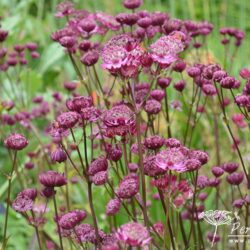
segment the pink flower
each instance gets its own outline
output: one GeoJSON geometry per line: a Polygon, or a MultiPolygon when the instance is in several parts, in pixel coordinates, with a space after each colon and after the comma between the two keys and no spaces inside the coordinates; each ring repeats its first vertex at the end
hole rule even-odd
{"type": "Polygon", "coordinates": [[[4,141],[5,146],[10,149],[15,150],[21,150],[27,146],[28,144],[28,140],[21,134],[12,134],[8,136],[4,141]]]}
{"type": "Polygon", "coordinates": [[[33,200],[27,196],[25,195],[18,195],[17,197],[12,204],[12,207],[15,211],[20,212],[25,212],[31,210],[33,207],[33,200]]]}
{"type": "Polygon", "coordinates": [[[118,135],[123,136],[129,133],[133,133],[135,128],[135,116],[131,109],[128,106],[124,105],[118,105],[105,112],[104,113],[102,118],[103,122],[106,127],[106,131],[105,131],[107,135],[113,137],[111,136],[118,135]]]}
{"type": "Polygon", "coordinates": [[[63,215],[60,219],[59,222],[60,227],[64,228],[62,229],[68,229],[66,230],[72,229],[83,220],[85,219],[87,215],[85,211],[83,210],[76,210],[72,211],[63,215]]]}
{"type": "Polygon", "coordinates": [[[188,158],[188,154],[189,150],[188,149],[183,147],[178,147],[180,148],[172,148],[164,150],[163,150],[159,153],[156,156],[156,165],[161,168],[165,170],[173,170],[177,172],[183,172],[187,171],[187,169],[185,165],[185,162],[188,158]]]}
{"type": "Polygon", "coordinates": [[[243,128],[247,127],[247,124],[244,120],[244,115],[242,114],[233,114],[232,116],[232,120],[235,124],[237,126],[240,128],[243,128]]]}
{"type": "Polygon", "coordinates": [[[124,34],[115,36],[105,44],[103,49],[101,55],[103,62],[102,67],[114,73],[122,73],[122,75],[126,77],[130,77],[136,75],[139,67],[141,65],[141,61],[144,51],[139,42],[134,38],[126,34],[124,34]]]}
{"type": "Polygon", "coordinates": [[[73,13],[74,9],[73,3],[69,1],[64,1],[57,5],[56,10],[57,8],[57,14],[56,12],[55,17],[60,18],[65,17],[63,16],[67,16],[73,13]]]}
{"type": "Polygon", "coordinates": [[[167,66],[169,65],[178,59],[178,53],[179,53],[184,50],[184,45],[183,41],[185,37],[185,34],[181,32],[177,31],[171,33],[171,34],[167,36],[163,36],[150,46],[152,59],[156,62],[163,65],[167,66]]]}
{"type": "Polygon", "coordinates": [[[138,193],[139,189],[139,179],[137,175],[135,174],[131,174],[126,176],[125,176],[121,182],[120,181],[119,187],[117,191],[117,195],[119,198],[128,199],[132,197],[138,193]]]}
{"type": "Polygon", "coordinates": [[[121,26],[120,25],[116,20],[115,17],[112,16],[102,12],[98,12],[97,14],[96,12],[96,17],[99,22],[104,26],[109,29],[113,31],[115,31],[119,30],[121,26]]]}
{"type": "Polygon", "coordinates": [[[140,224],[135,222],[131,222],[123,225],[118,229],[116,235],[117,239],[131,246],[136,246],[140,247],[149,244],[151,240],[149,233],[145,227],[140,224]]]}

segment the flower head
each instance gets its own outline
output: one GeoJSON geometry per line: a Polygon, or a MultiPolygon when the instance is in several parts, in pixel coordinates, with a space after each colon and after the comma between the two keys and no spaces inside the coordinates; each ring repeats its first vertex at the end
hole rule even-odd
{"type": "Polygon", "coordinates": [[[65,112],[63,113],[57,117],[57,121],[60,127],[65,129],[69,129],[74,127],[78,121],[79,117],[77,113],[75,112],[65,112]]]}
{"type": "Polygon", "coordinates": [[[13,201],[12,206],[13,209],[18,212],[25,212],[31,210],[33,207],[33,200],[27,196],[25,195],[18,195],[16,199],[13,201]]]}
{"type": "Polygon", "coordinates": [[[140,224],[135,222],[131,222],[123,225],[118,229],[116,235],[117,239],[121,241],[130,246],[138,246],[138,247],[146,245],[150,243],[151,239],[148,231],[145,227],[140,224]]]}
{"type": "Polygon", "coordinates": [[[87,215],[85,211],[83,210],[75,210],[73,211],[72,211],[63,215],[60,219],[59,222],[60,227],[67,230],[72,229],[83,220],[85,219],[87,215]]]}
{"type": "Polygon", "coordinates": [[[107,133],[109,133],[122,136],[127,134],[128,133],[132,133],[135,126],[135,115],[128,106],[124,105],[118,105],[105,112],[104,113],[102,119],[104,124],[107,128],[107,133]]]}
{"type": "Polygon", "coordinates": [[[130,77],[136,75],[139,67],[141,63],[141,61],[144,51],[136,39],[126,34],[124,34],[115,36],[104,45],[101,55],[103,62],[102,67],[114,73],[119,72],[126,77],[130,77]]]}
{"type": "Polygon", "coordinates": [[[10,135],[5,139],[4,143],[7,148],[14,150],[21,150],[27,146],[28,145],[28,141],[23,135],[19,134],[12,134],[10,135]]]}
{"type": "Polygon", "coordinates": [[[116,199],[111,199],[108,203],[106,207],[106,213],[108,216],[112,216],[118,213],[120,209],[121,205],[121,201],[119,199],[115,198],[116,199]]]}
{"type": "Polygon", "coordinates": [[[178,53],[179,53],[184,49],[184,45],[183,41],[185,37],[185,34],[181,32],[177,31],[165,36],[163,36],[150,46],[152,59],[159,64],[168,66],[169,65],[178,59],[178,53]]]}
{"type": "Polygon", "coordinates": [[[59,187],[67,184],[67,181],[64,174],[59,173],[55,171],[50,170],[46,172],[44,172],[39,174],[39,179],[40,183],[46,187],[59,187]]]}
{"type": "Polygon", "coordinates": [[[135,174],[131,174],[126,176],[125,176],[121,182],[120,181],[119,187],[117,191],[117,194],[119,198],[127,199],[132,197],[138,193],[139,189],[139,179],[137,175],[135,174]]]}

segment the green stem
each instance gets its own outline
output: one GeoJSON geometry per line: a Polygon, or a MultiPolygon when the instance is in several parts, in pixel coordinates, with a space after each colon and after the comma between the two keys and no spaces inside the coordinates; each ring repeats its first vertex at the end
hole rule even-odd
{"type": "Polygon", "coordinates": [[[62,240],[61,231],[58,221],[59,218],[58,213],[56,201],[55,195],[53,195],[53,201],[55,213],[56,221],[58,231],[60,246],[61,250],[63,250],[63,244],[62,240]]]}
{"type": "Polygon", "coordinates": [[[14,151],[14,156],[11,172],[9,176],[8,177],[8,184],[7,201],[7,206],[5,216],[4,232],[3,237],[3,250],[5,249],[7,242],[6,236],[7,236],[8,217],[9,213],[10,198],[11,190],[12,179],[13,173],[15,169],[16,162],[17,156],[17,151],[14,151]]]}

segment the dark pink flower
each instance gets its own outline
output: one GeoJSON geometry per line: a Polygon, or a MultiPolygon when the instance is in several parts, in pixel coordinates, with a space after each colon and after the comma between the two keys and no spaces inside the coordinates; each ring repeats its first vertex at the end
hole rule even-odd
{"type": "Polygon", "coordinates": [[[161,137],[157,135],[153,136],[151,136],[145,139],[144,142],[145,147],[149,149],[154,149],[152,150],[158,149],[162,147],[165,141],[164,138],[161,137]]]}
{"type": "Polygon", "coordinates": [[[87,215],[85,211],[83,210],[74,210],[72,211],[67,213],[62,216],[61,217],[59,220],[59,224],[61,228],[69,230],[70,229],[72,229],[83,220],[85,219],[87,215]]]}
{"type": "Polygon", "coordinates": [[[27,196],[23,195],[18,195],[16,199],[13,201],[12,206],[13,209],[18,212],[26,212],[30,210],[32,210],[33,206],[33,200],[27,196]]]}
{"type": "Polygon", "coordinates": [[[5,146],[9,149],[15,150],[19,151],[17,150],[21,150],[23,149],[28,145],[28,141],[23,135],[19,134],[12,134],[8,136],[4,141],[5,146]]]}
{"type": "Polygon", "coordinates": [[[185,34],[181,32],[176,31],[167,36],[163,36],[150,46],[152,59],[156,62],[160,64],[168,66],[169,65],[178,59],[178,53],[180,53],[184,48],[183,39],[185,38],[185,34]]]}
{"type": "Polygon", "coordinates": [[[226,162],[228,163],[223,163],[221,166],[221,167],[225,172],[230,173],[230,174],[234,172],[238,169],[239,165],[238,163],[232,162],[226,162]]]}
{"type": "Polygon", "coordinates": [[[137,175],[135,174],[131,174],[129,175],[124,177],[122,181],[120,182],[119,187],[116,193],[118,193],[117,194],[119,198],[128,199],[132,197],[138,193],[139,189],[139,179],[137,175]]]}
{"type": "Polygon", "coordinates": [[[108,168],[108,163],[107,159],[103,156],[99,156],[97,159],[93,160],[89,166],[88,173],[91,176],[93,176],[99,172],[104,171],[106,171],[108,168]]]}
{"type": "Polygon", "coordinates": [[[18,194],[18,196],[25,196],[34,201],[37,196],[37,190],[33,188],[27,188],[25,189],[18,194]]]}
{"type": "Polygon", "coordinates": [[[240,113],[238,114],[233,114],[232,116],[232,120],[235,124],[237,126],[240,128],[244,128],[247,127],[247,124],[244,119],[245,119],[244,115],[240,113]]]}
{"type": "Polygon", "coordinates": [[[177,147],[179,148],[172,148],[164,150],[163,150],[156,155],[156,165],[161,168],[165,170],[173,170],[179,172],[183,172],[187,171],[187,169],[185,165],[185,161],[188,160],[188,155],[189,151],[187,148],[181,147],[177,147]]]}
{"type": "Polygon", "coordinates": [[[44,172],[39,174],[39,179],[40,183],[46,187],[59,187],[67,184],[67,181],[64,174],[59,173],[55,171],[50,170],[46,172],[44,172]]]}
{"type": "Polygon", "coordinates": [[[141,59],[144,53],[144,51],[139,42],[134,38],[126,34],[124,34],[115,36],[104,45],[101,55],[103,62],[102,67],[112,72],[120,72],[127,75],[124,77],[129,77],[135,75],[141,63],[141,59]]]}
{"type": "Polygon", "coordinates": [[[132,133],[134,129],[135,125],[135,115],[129,107],[125,105],[118,105],[111,108],[112,109],[105,111],[103,115],[102,120],[104,124],[107,128],[106,132],[109,134],[124,136],[128,133],[132,133]]]}
{"type": "Polygon", "coordinates": [[[161,110],[161,104],[160,102],[153,99],[151,100],[146,101],[146,103],[144,107],[145,111],[149,114],[151,114],[149,115],[158,114],[161,110]]]}
{"type": "Polygon", "coordinates": [[[122,156],[122,150],[120,146],[118,145],[113,146],[111,145],[106,145],[107,160],[108,159],[112,161],[115,161],[116,162],[120,160],[122,156]]]}
{"type": "Polygon", "coordinates": [[[156,156],[147,156],[144,160],[144,170],[146,175],[153,177],[164,174],[166,171],[158,166],[157,165],[155,160],[156,158],[156,156]]]}
{"type": "Polygon", "coordinates": [[[239,173],[235,172],[227,176],[227,180],[229,184],[230,183],[232,185],[238,185],[242,182],[244,178],[244,174],[241,172],[239,173]]]}
{"type": "Polygon", "coordinates": [[[141,247],[150,243],[151,239],[151,238],[148,231],[145,227],[140,224],[135,222],[131,222],[123,225],[117,230],[116,236],[119,241],[121,241],[130,246],[134,246],[141,247]]]}
{"type": "Polygon", "coordinates": [[[106,171],[101,171],[97,173],[93,176],[92,175],[91,181],[97,186],[103,185],[107,182],[108,178],[108,172],[106,171]]]}
{"type": "Polygon", "coordinates": [[[58,148],[51,153],[51,158],[52,162],[56,162],[61,163],[67,160],[67,156],[64,150],[63,150],[59,148],[58,148]]]}
{"type": "Polygon", "coordinates": [[[71,111],[79,112],[83,109],[88,108],[93,106],[93,102],[92,97],[88,96],[78,96],[67,100],[66,103],[67,108],[71,111]]]}
{"type": "Polygon", "coordinates": [[[118,23],[116,19],[114,19],[116,18],[103,12],[97,12],[96,15],[97,20],[104,26],[109,29],[113,31],[115,31],[119,30],[121,26],[119,22],[118,23]]]}
{"type": "Polygon", "coordinates": [[[108,203],[106,207],[106,213],[108,216],[112,216],[118,213],[120,209],[121,205],[121,201],[119,199],[115,198],[116,199],[111,199],[108,203]]]}
{"type": "Polygon", "coordinates": [[[77,123],[79,119],[79,115],[75,112],[67,112],[63,113],[56,118],[58,119],[56,119],[60,127],[66,129],[73,128],[77,123]]]}
{"type": "Polygon", "coordinates": [[[68,16],[73,13],[74,9],[74,6],[72,2],[68,1],[64,1],[64,2],[59,3],[56,8],[57,9],[57,13],[55,15],[56,17],[61,18],[67,16],[68,16]]]}

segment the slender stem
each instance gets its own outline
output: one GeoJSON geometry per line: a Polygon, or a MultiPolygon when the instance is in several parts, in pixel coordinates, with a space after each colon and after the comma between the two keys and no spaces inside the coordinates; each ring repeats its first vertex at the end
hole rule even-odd
{"type": "Polygon", "coordinates": [[[8,217],[9,211],[10,200],[11,188],[13,172],[14,172],[16,163],[17,155],[17,151],[14,151],[14,157],[11,171],[9,176],[8,177],[8,184],[7,201],[7,206],[5,216],[4,232],[3,237],[3,249],[5,249],[7,242],[6,236],[7,236],[8,217]]]}
{"type": "Polygon", "coordinates": [[[224,118],[223,119],[225,123],[229,133],[232,139],[237,152],[241,163],[243,168],[244,173],[246,177],[248,185],[248,188],[250,188],[250,177],[248,175],[244,161],[237,143],[230,126],[228,120],[225,108],[223,104],[224,103],[223,92],[222,88],[220,89],[221,91],[221,96],[220,98],[220,94],[216,85],[216,83],[213,85],[215,85],[217,92],[217,94],[219,101],[223,114],[224,118]]]}
{"type": "Polygon", "coordinates": [[[142,192],[142,196],[143,212],[144,222],[147,227],[148,229],[149,227],[149,223],[147,214],[146,201],[146,184],[144,171],[143,160],[143,156],[141,138],[141,134],[140,130],[141,122],[140,113],[137,113],[136,116],[136,125],[137,135],[137,139],[139,154],[139,167],[141,180],[142,192]]]}
{"type": "Polygon", "coordinates": [[[78,146],[76,142],[76,137],[75,139],[74,133],[72,129],[70,129],[73,140],[76,146],[76,149],[81,163],[82,169],[83,167],[83,173],[85,177],[85,169],[82,157],[78,146]]]}
{"type": "Polygon", "coordinates": [[[217,226],[218,228],[217,224],[215,227],[215,231],[213,236],[212,245],[211,246],[213,247],[214,242],[217,231],[217,226]]]}
{"type": "Polygon", "coordinates": [[[61,250],[63,250],[63,244],[62,240],[61,231],[58,221],[59,218],[58,213],[56,201],[55,195],[53,195],[53,201],[55,213],[56,221],[58,231],[60,246],[61,250]]]}
{"type": "Polygon", "coordinates": [[[169,113],[168,102],[168,97],[167,90],[166,88],[165,95],[165,101],[166,117],[167,121],[168,125],[167,123],[168,138],[171,138],[172,137],[170,123],[169,113]]]}
{"type": "MultiPolygon", "coordinates": [[[[42,250],[42,246],[39,234],[39,232],[38,227],[35,223],[34,226],[37,238],[39,249],[40,250],[42,250]]],[[[31,211],[32,216],[34,221],[35,221],[35,215],[33,211],[31,211]]]]}
{"type": "Polygon", "coordinates": [[[174,250],[176,249],[175,246],[174,238],[173,233],[170,222],[169,218],[169,214],[167,210],[166,205],[164,201],[164,197],[162,192],[159,188],[158,191],[160,198],[163,209],[166,217],[168,229],[169,229],[170,238],[173,249],[174,250]]]}
{"type": "Polygon", "coordinates": [[[184,146],[186,143],[187,137],[189,129],[191,117],[192,116],[192,112],[193,108],[197,93],[198,88],[197,87],[195,91],[195,89],[194,82],[193,84],[192,96],[192,100],[191,102],[189,111],[188,116],[187,124],[184,137],[184,146]]]}
{"type": "MultiPolygon", "coordinates": [[[[198,169],[196,172],[194,183],[194,190],[192,204],[192,215],[191,226],[189,235],[188,240],[188,245],[190,242],[192,233],[193,233],[194,230],[195,231],[194,216],[194,213],[196,217],[197,216],[196,209],[195,210],[196,204],[196,197],[197,185],[198,173],[198,169]]],[[[195,232],[194,232],[194,238],[195,236],[195,232]]]]}
{"type": "Polygon", "coordinates": [[[90,206],[91,213],[93,221],[95,232],[97,244],[98,249],[100,249],[100,239],[98,227],[97,220],[93,204],[92,187],[92,185],[90,181],[89,180],[87,184],[88,188],[88,198],[90,206]]]}

